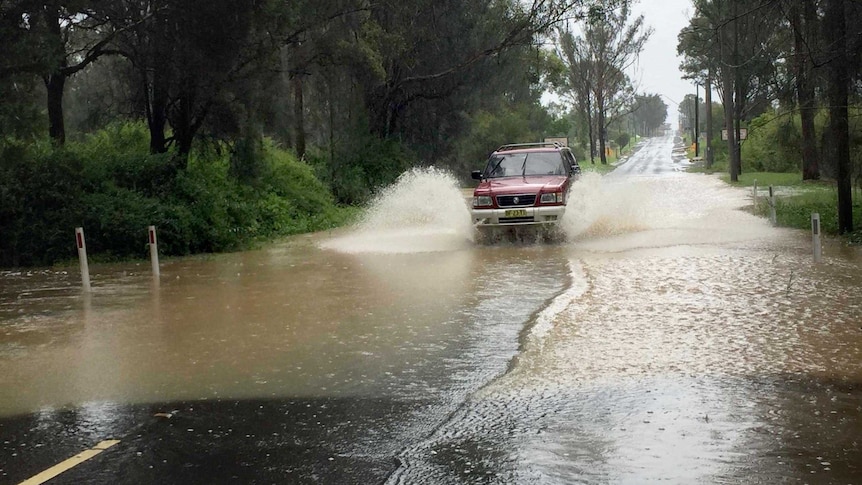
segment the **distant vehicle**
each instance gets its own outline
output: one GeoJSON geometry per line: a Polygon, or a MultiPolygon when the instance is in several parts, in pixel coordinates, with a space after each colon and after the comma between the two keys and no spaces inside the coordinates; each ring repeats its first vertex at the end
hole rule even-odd
{"type": "Polygon", "coordinates": [[[491,154],[484,170],[472,172],[472,178],[481,182],[474,191],[471,213],[474,224],[478,229],[489,228],[528,226],[541,227],[554,227],[562,218],[572,183],[580,174],[581,170],[570,149],[557,143],[504,144],[491,154]]]}

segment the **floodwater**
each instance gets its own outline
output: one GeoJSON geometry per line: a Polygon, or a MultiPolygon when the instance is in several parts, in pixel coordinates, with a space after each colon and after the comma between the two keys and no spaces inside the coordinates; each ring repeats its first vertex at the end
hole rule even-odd
{"type": "Polygon", "coordinates": [[[809,234],[773,227],[743,210],[751,203],[745,191],[728,187],[711,176],[684,173],[683,162],[671,158],[672,138],[649,139],[636,155],[607,177],[586,174],[575,186],[563,224],[568,240],[558,244],[477,244],[456,179],[435,169],[410,172],[384,193],[355,228],[295,238],[258,251],[163,261],[159,281],[150,277],[147,264],[91,265],[94,292],[81,294],[75,269],[0,272],[0,417],[106,403],[151,403],[198,399],[376,398],[421,402],[414,413],[392,417],[363,441],[363,452],[397,457],[398,466],[387,482],[404,483],[854,483],[862,476],[862,263],[858,252],[827,240],[822,264],[812,264],[809,234]],[[388,437],[386,443],[374,441],[375,432],[388,437]]]}

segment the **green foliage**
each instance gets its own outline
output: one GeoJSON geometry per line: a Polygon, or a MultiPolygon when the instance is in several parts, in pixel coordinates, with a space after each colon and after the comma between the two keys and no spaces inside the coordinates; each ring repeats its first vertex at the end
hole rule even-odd
{"type": "Polygon", "coordinates": [[[503,144],[540,141],[547,135],[559,135],[568,133],[569,123],[563,119],[553,119],[545,112],[528,103],[520,103],[513,106],[502,104],[493,111],[482,111],[473,116],[470,122],[471,130],[462,139],[457,148],[457,162],[451,167],[466,176],[470,171],[482,168],[491,152],[503,144]]]}
{"type": "Polygon", "coordinates": [[[630,135],[626,132],[622,132],[617,136],[615,141],[616,141],[620,149],[622,149],[626,147],[629,143],[630,139],[630,135]]]}
{"type": "Polygon", "coordinates": [[[748,138],[742,145],[742,157],[746,166],[750,170],[765,172],[793,172],[801,170],[801,132],[799,116],[778,115],[771,113],[766,113],[752,120],[748,133],[748,138]]]}
{"type": "MultiPolygon", "coordinates": [[[[756,181],[758,187],[779,186],[802,186],[806,183],[803,181],[801,172],[787,172],[783,173],[769,172],[746,172],[740,175],[738,182],[733,184],[742,187],[752,187],[756,181]]],[[[720,177],[726,182],[731,183],[729,174],[725,173],[720,177]]]]}
{"type": "Polygon", "coordinates": [[[74,248],[73,238],[74,228],[82,224],[83,202],[80,197],[82,186],[83,161],[66,150],[51,150],[49,144],[27,144],[15,141],[6,141],[0,148],[0,235],[0,265],[6,266],[30,265],[51,262],[44,256],[48,253],[54,254],[57,260],[72,257],[74,248]]]}
{"type": "Polygon", "coordinates": [[[74,227],[84,226],[89,252],[103,259],[146,257],[146,226],[158,226],[161,253],[170,255],[236,250],[274,237],[329,228],[344,222],[350,212],[337,208],[329,191],[314,175],[311,167],[267,141],[259,145],[261,175],[252,186],[230,175],[231,155],[225,151],[198,152],[192,156],[186,169],[180,170],[170,154],[148,155],[146,141],[146,128],[137,124],[124,124],[111,127],[63,148],[55,148],[49,143],[26,143],[10,140],[0,143],[0,231],[5,235],[0,242],[0,267],[44,265],[75,258],[74,227]]]}
{"type": "MultiPolygon", "coordinates": [[[[810,187],[793,195],[776,197],[776,218],[779,226],[790,227],[805,230],[811,230],[811,213],[819,213],[823,234],[838,235],[837,191],[832,187],[821,185],[810,187]]],[[[857,200],[853,202],[854,224],[858,228],[862,223],[862,202],[857,200]]],[[[760,201],[757,210],[758,214],[766,216],[769,212],[769,208],[764,196],[760,201]]]]}

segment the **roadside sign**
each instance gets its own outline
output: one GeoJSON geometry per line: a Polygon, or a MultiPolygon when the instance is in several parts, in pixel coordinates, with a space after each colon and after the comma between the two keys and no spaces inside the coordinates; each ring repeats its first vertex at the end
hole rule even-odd
{"type": "MultiPolygon", "coordinates": [[[[740,128],[740,140],[746,140],[747,138],[747,128],[740,128]]],[[[726,129],[722,129],[721,139],[726,142],[728,138],[728,133],[726,129]]]]}
{"type": "Polygon", "coordinates": [[[557,143],[561,145],[562,146],[568,146],[568,138],[566,137],[549,137],[544,139],[545,144],[546,143],[557,143]]]}

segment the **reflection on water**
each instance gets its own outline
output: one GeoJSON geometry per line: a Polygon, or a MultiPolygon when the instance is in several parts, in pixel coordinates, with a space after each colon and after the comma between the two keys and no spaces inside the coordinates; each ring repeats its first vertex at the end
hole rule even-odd
{"type": "Polygon", "coordinates": [[[159,286],[144,274],[129,282],[103,279],[92,296],[68,295],[61,309],[49,298],[43,311],[35,311],[39,303],[27,302],[28,314],[6,316],[0,337],[0,358],[4,359],[3,389],[16,389],[16,393],[2,393],[2,409],[27,410],[42,405],[60,405],[91,400],[156,401],[181,398],[283,394],[314,395],[336,392],[373,392],[367,388],[384,387],[385,368],[400,369],[403,345],[421,346],[423,339],[434,337],[435,326],[446,319],[466,294],[465,285],[473,270],[470,252],[454,252],[423,258],[358,258],[320,252],[311,244],[296,243],[295,247],[164,263],[159,286]]]}

